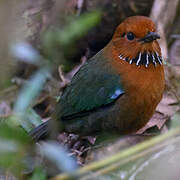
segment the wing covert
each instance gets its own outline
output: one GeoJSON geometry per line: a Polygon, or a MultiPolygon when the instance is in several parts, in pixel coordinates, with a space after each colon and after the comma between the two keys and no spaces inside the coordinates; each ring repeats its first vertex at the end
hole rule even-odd
{"type": "Polygon", "coordinates": [[[86,64],[82,66],[72,79],[71,83],[69,85],[65,90],[61,98],[59,103],[61,111],[60,114],[63,119],[66,119],[66,117],[71,116],[75,114],[78,114],[93,110],[113,102],[123,94],[124,94],[123,88],[120,82],[120,76],[113,72],[111,65],[107,61],[101,54],[103,52],[100,52],[86,63],[86,64]]]}

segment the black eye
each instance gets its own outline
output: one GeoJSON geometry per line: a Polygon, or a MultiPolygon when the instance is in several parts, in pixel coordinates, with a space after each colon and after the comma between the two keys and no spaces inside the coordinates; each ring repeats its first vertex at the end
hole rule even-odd
{"type": "Polygon", "coordinates": [[[133,40],[135,37],[133,33],[132,32],[128,32],[127,35],[127,39],[129,40],[133,40]]]}

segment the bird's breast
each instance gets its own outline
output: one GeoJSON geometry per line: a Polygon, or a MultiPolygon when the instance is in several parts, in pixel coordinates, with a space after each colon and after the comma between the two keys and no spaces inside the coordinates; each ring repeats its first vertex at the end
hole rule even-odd
{"type": "Polygon", "coordinates": [[[122,114],[120,109],[120,116],[125,117],[127,121],[126,122],[128,123],[127,127],[129,127],[129,132],[137,130],[144,126],[146,124],[153,114],[156,108],[162,97],[164,89],[164,73],[163,66],[159,65],[157,66],[159,67],[154,67],[151,64],[149,68],[147,68],[142,66],[138,67],[135,66],[137,65],[129,66],[130,65],[124,66],[126,65],[122,66],[121,70],[119,70],[119,75],[120,73],[122,83],[125,90],[125,97],[123,101],[119,98],[119,107],[121,110],[121,107],[126,106],[125,111],[123,109],[123,113],[122,114]],[[124,111],[128,114],[128,116],[124,115],[124,111]]]}
{"type": "Polygon", "coordinates": [[[118,73],[125,92],[124,97],[120,98],[116,104],[116,109],[119,109],[117,123],[121,122],[122,120],[124,124],[120,123],[121,129],[124,125],[128,130],[128,132],[134,131],[139,129],[146,124],[153,114],[157,105],[161,100],[164,89],[165,80],[164,79],[164,70],[163,65],[157,64],[159,65],[155,66],[151,64],[147,67],[143,66],[145,65],[136,66],[136,64],[130,64],[127,62],[119,59],[118,55],[112,54],[112,58],[113,56],[111,63],[113,68],[116,73],[118,73]]]}

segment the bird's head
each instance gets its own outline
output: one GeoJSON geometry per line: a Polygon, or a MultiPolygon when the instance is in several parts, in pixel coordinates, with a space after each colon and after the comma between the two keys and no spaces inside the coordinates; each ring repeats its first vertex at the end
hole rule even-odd
{"type": "Polygon", "coordinates": [[[131,64],[135,63],[137,66],[141,65],[145,65],[147,68],[151,63],[155,65],[159,64],[162,65],[161,50],[157,41],[160,37],[156,31],[156,29],[155,25],[150,18],[142,16],[132,16],[123,21],[117,28],[115,32],[112,40],[113,44],[119,55],[119,58],[128,62],[131,64]]]}

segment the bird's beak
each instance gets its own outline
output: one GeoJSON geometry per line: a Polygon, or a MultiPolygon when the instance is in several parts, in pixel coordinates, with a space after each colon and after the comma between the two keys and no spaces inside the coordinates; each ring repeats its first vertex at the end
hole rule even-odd
{"type": "Polygon", "coordinates": [[[157,39],[160,39],[160,35],[155,32],[150,32],[138,41],[140,41],[140,42],[144,43],[148,43],[153,41],[157,39]]]}

